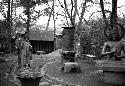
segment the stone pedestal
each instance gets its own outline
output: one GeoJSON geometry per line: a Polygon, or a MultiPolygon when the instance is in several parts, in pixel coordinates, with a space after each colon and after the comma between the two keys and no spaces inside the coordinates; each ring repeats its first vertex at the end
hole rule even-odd
{"type": "Polygon", "coordinates": [[[116,85],[125,85],[125,63],[119,62],[104,62],[106,63],[101,63],[97,64],[98,69],[99,69],[103,70],[103,79],[104,83],[116,85]]]}
{"type": "Polygon", "coordinates": [[[73,51],[62,51],[61,54],[62,63],[69,62],[75,62],[75,52],[73,51]]]}
{"type": "Polygon", "coordinates": [[[62,63],[67,62],[74,62],[75,61],[75,57],[74,44],[74,36],[75,28],[73,27],[61,27],[64,28],[62,34],[62,52],[61,53],[62,63]]]}

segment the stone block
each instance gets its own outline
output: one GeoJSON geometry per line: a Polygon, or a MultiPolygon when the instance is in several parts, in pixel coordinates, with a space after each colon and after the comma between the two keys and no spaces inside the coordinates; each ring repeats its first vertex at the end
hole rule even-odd
{"type": "Polygon", "coordinates": [[[95,66],[99,67],[97,68],[103,70],[103,79],[104,83],[115,85],[117,85],[120,86],[118,85],[122,86],[120,85],[125,86],[125,63],[120,61],[105,61],[103,62],[104,61],[100,62],[95,66]]]}
{"type": "Polygon", "coordinates": [[[115,72],[111,71],[113,72],[109,71],[104,71],[103,75],[103,79],[104,83],[115,85],[119,85],[118,86],[120,85],[125,86],[125,72],[115,72]]]}
{"type": "Polygon", "coordinates": [[[63,67],[62,67],[64,72],[67,73],[80,73],[81,71],[80,65],[78,63],[74,62],[67,62],[65,63],[64,63],[63,67]]]}
{"type": "Polygon", "coordinates": [[[73,51],[62,51],[61,54],[62,63],[69,62],[74,62],[75,60],[75,53],[77,52],[73,51]]]}

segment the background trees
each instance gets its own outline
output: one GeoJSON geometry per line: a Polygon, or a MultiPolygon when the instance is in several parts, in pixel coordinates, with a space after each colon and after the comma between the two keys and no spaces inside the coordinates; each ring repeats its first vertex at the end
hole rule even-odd
{"type": "MultiPolygon", "coordinates": [[[[120,18],[118,14],[117,13],[117,8],[118,8],[117,4],[117,0],[112,0],[112,4],[110,5],[112,5],[112,9],[110,10],[106,10],[105,7],[104,3],[106,3],[102,0],[100,0],[100,3],[101,11],[99,11],[97,12],[102,12],[102,17],[103,19],[90,20],[92,21],[87,24],[90,25],[90,29],[88,29],[89,33],[89,35],[85,35],[85,33],[82,37],[82,43],[83,45],[82,45],[85,49],[88,48],[88,49],[83,51],[83,53],[89,53],[97,55],[100,54],[102,47],[103,43],[107,40],[103,34],[104,34],[105,30],[107,30],[111,31],[112,28],[111,27],[112,24],[115,23],[119,23],[124,26],[123,22],[120,22],[124,20],[124,18],[120,18]],[[109,14],[108,18],[107,15],[105,14],[109,13],[109,14]],[[83,44],[87,45],[88,46],[83,46],[85,45],[83,44]]],[[[122,34],[121,32],[120,35],[122,34]]],[[[123,32],[124,34],[124,31],[123,32]]]]}
{"type": "MultiPolygon", "coordinates": [[[[20,28],[17,27],[21,27],[20,26],[24,28],[24,30],[25,28],[27,33],[26,35],[30,34],[29,33],[30,24],[31,18],[31,16],[34,12],[35,14],[36,15],[32,16],[32,20],[35,21],[36,21],[37,17],[38,19],[41,14],[41,12],[39,11],[35,11],[35,6],[40,4],[42,3],[46,3],[49,1],[47,0],[3,0],[1,1],[0,2],[0,9],[1,9],[0,11],[1,15],[3,18],[3,20],[1,20],[5,23],[4,25],[8,27],[3,28],[7,31],[6,32],[5,34],[0,34],[3,35],[7,35],[6,40],[7,38],[6,42],[8,46],[7,45],[8,51],[9,52],[11,52],[12,44],[11,40],[13,35],[17,32],[15,31],[19,31],[20,30],[16,30],[20,28]],[[21,8],[23,9],[24,7],[23,15],[21,15],[17,16],[16,14],[16,10],[17,8],[21,8]],[[25,16],[26,14],[27,16],[27,17],[25,16]],[[6,10],[7,8],[7,12],[6,10]]],[[[0,33],[4,32],[2,30],[4,29],[1,29],[2,32],[0,33]]]]}
{"type": "MultiPolygon", "coordinates": [[[[115,17],[118,19],[116,20],[122,24],[124,20],[124,18],[119,18],[119,15],[116,16],[116,13],[118,13],[118,10],[115,10],[115,12],[112,12],[112,9],[109,9],[105,8],[109,5],[111,6],[109,7],[116,6],[119,8],[118,9],[125,7],[123,6],[118,7],[116,4],[116,2],[113,6],[112,2],[104,0],[105,1],[101,0],[25,0],[10,0],[10,13],[7,13],[8,9],[6,8],[9,7],[8,4],[7,0],[2,0],[2,2],[0,2],[0,14],[3,15],[2,21],[6,21],[10,18],[11,25],[9,22],[9,25],[11,26],[7,26],[12,28],[10,29],[8,29],[11,33],[12,36],[18,28],[15,28],[19,25],[22,25],[28,32],[28,28],[32,27],[33,25],[35,26],[38,19],[42,16],[48,16],[48,22],[45,27],[47,31],[50,24],[50,21],[53,21],[53,27],[51,28],[59,29],[63,26],[60,25],[67,26],[65,27],[71,26],[75,27],[75,33],[74,33],[76,38],[75,42],[76,44],[76,48],[78,47],[80,48],[76,51],[82,53],[83,53],[84,50],[85,52],[86,53],[90,51],[85,51],[89,49],[82,49],[83,46],[84,48],[87,43],[92,49],[93,41],[95,45],[97,40],[100,41],[102,44],[103,40],[101,41],[101,39],[104,38],[103,31],[105,27],[106,26],[104,20],[105,22],[105,19],[108,24],[111,22],[110,19],[110,14],[115,13],[115,17]],[[90,11],[90,8],[96,5],[97,5],[98,9],[92,13],[90,11]],[[16,13],[19,8],[23,9],[22,11],[19,15],[16,13]],[[86,19],[86,15],[89,14],[89,11],[90,13],[89,19],[86,19]],[[41,9],[36,9],[37,7],[45,5],[43,6],[45,7],[41,7],[41,9]],[[100,14],[99,15],[94,18],[95,13],[96,14],[100,14]],[[101,6],[104,6],[104,10],[100,9],[103,7],[101,6]],[[58,26],[57,24],[59,20],[60,24],[58,26]],[[31,2],[29,7],[28,5],[29,3],[27,2],[31,2]],[[87,40],[91,41],[88,44],[87,40]],[[102,15],[101,16],[101,11],[104,14],[102,15]],[[30,9],[28,12],[28,6],[30,9]],[[79,42],[80,44],[82,46],[79,46],[79,42]],[[7,16],[10,14],[10,17],[7,16]],[[94,40],[91,39],[95,38],[94,39],[94,40]],[[100,5],[103,4],[105,5],[100,5]],[[26,2],[28,3],[25,3],[26,2]],[[99,17],[100,16],[102,17],[99,17]],[[20,23],[22,24],[19,24],[20,23]]],[[[118,0],[112,0],[114,2],[118,0]]],[[[124,16],[124,13],[121,14],[124,16]]],[[[105,38],[104,41],[106,40],[105,38]]],[[[43,22],[42,20],[41,22],[43,22]]],[[[100,44],[99,46],[101,46],[100,44]]]]}

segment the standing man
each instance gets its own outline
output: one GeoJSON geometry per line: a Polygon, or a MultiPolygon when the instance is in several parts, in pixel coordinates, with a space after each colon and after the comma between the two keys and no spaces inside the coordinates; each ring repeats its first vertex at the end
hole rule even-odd
{"type": "Polygon", "coordinates": [[[31,56],[30,47],[31,46],[29,41],[25,36],[24,40],[25,39],[23,42],[24,44],[22,54],[23,52],[23,58],[25,59],[24,61],[24,65],[26,68],[26,66],[30,67],[30,60],[31,56]]]}
{"type": "Polygon", "coordinates": [[[18,59],[18,65],[20,69],[22,66],[22,55],[23,43],[24,40],[22,36],[24,35],[20,33],[17,33],[15,42],[17,51],[18,59]]]}

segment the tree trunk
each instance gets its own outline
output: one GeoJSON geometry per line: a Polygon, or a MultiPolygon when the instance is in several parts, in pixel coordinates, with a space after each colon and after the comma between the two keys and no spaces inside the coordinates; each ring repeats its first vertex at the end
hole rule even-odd
{"type": "Polygon", "coordinates": [[[112,11],[110,21],[111,24],[116,23],[117,23],[117,0],[112,0],[112,11]]]}
{"type": "MultiPolygon", "coordinates": [[[[106,17],[104,7],[103,0],[100,0],[100,4],[103,16],[103,17],[105,24],[104,34],[106,37],[107,38],[106,32],[108,29],[111,33],[111,30],[114,28],[112,27],[116,24],[113,23],[117,23],[117,0],[112,0],[112,10],[110,19],[110,23],[108,23],[108,21],[106,17]],[[114,25],[113,25],[113,24],[114,24],[114,25]]],[[[116,32],[119,30],[116,28],[115,31],[116,32]]],[[[122,37],[121,35],[120,39],[122,37]]]]}
{"type": "MultiPolygon", "coordinates": [[[[111,24],[115,22],[117,22],[117,0],[112,0],[112,11],[110,19],[110,24],[111,24]]],[[[100,4],[101,8],[104,21],[106,26],[108,26],[109,25],[107,21],[107,19],[105,13],[104,7],[103,0],[100,0],[100,4]]]]}
{"type": "Polygon", "coordinates": [[[104,21],[106,26],[109,26],[109,24],[106,17],[104,7],[103,0],[100,0],[100,4],[103,17],[104,21]]]}
{"type": "Polygon", "coordinates": [[[75,35],[76,33],[75,37],[76,35],[75,40],[76,45],[75,43],[76,49],[76,53],[80,56],[82,56],[82,49],[83,51],[81,44],[81,39],[80,41],[81,37],[81,33],[82,29],[85,29],[83,28],[82,28],[82,24],[83,20],[82,22],[86,8],[87,0],[85,0],[85,2],[83,4],[82,10],[79,20],[77,27],[76,25],[76,30],[75,35]]]}
{"type": "Polygon", "coordinates": [[[30,22],[30,9],[29,5],[30,7],[29,3],[31,2],[29,2],[26,8],[27,14],[27,30],[26,33],[28,41],[29,39],[29,34],[30,22]]]}
{"type": "Polygon", "coordinates": [[[11,16],[10,15],[10,0],[8,0],[8,5],[7,18],[7,24],[8,28],[7,26],[8,30],[6,31],[8,31],[7,35],[8,41],[7,42],[8,48],[7,53],[11,53],[11,29],[10,25],[11,21],[10,20],[11,16]]]}

